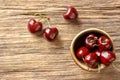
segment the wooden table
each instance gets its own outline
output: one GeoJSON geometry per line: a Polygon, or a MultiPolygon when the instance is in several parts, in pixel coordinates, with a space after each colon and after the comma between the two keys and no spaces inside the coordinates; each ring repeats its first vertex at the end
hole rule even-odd
{"type": "MultiPolygon", "coordinates": [[[[104,30],[109,33],[112,38],[114,42],[115,50],[114,52],[116,53],[117,57],[116,61],[113,63],[116,63],[118,68],[120,69],[120,0],[0,0],[0,80],[120,80],[120,71],[118,71],[111,66],[103,70],[99,73],[95,72],[90,72],[83,70],[77,66],[74,62],[71,57],[69,48],[72,40],[77,33],[85,29],[90,28],[98,28],[104,30]],[[51,21],[51,26],[56,27],[59,29],[59,35],[55,41],[53,42],[49,42],[44,39],[43,36],[37,36],[33,35],[28,31],[27,27],[27,23],[30,18],[35,18],[36,20],[40,18],[32,15],[36,13],[43,13],[50,17],[51,21]],[[73,6],[78,10],[79,16],[78,23],[75,23],[67,22],[62,16],[65,11],[67,6],[73,6]]],[[[44,27],[48,26],[45,22],[44,27]]]]}

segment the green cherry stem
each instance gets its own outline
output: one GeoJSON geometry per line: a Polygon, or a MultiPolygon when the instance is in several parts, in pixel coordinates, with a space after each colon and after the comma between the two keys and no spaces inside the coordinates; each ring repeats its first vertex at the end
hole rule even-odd
{"type": "Polygon", "coordinates": [[[39,21],[42,21],[44,18],[45,14],[35,13],[34,16],[36,16],[41,17],[37,20],[39,21]]]}
{"type": "Polygon", "coordinates": [[[51,27],[50,23],[50,19],[48,17],[46,20],[49,26],[50,27],[51,27]]]}
{"type": "Polygon", "coordinates": [[[35,13],[34,16],[46,16],[46,14],[35,13]]]}
{"type": "Polygon", "coordinates": [[[101,64],[98,64],[98,73],[100,73],[101,64]]]}
{"type": "Polygon", "coordinates": [[[51,27],[50,22],[50,18],[46,16],[46,14],[35,13],[34,16],[37,16],[41,18],[37,20],[40,21],[42,20],[47,21],[48,24],[50,28],[51,27]]]}
{"type": "Polygon", "coordinates": [[[82,58],[83,62],[85,63],[83,56],[82,58]]]}

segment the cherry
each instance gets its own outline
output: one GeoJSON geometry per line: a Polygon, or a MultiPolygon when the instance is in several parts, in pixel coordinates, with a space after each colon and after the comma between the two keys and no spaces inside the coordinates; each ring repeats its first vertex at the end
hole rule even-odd
{"type": "Polygon", "coordinates": [[[101,36],[98,40],[98,45],[100,50],[104,50],[109,49],[111,48],[112,44],[110,40],[107,36],[101,36]]]}
{"type": "Polygon", "coordinates": [[[84,61],[89,67],[94,68],[98,66],[98,59],[99,59],[97,55],[95,53],[91,53],[86,56],[85,57],[84,61]]]}
{"type": "Polygon", "coordinates": [[[41,31],[42,29],[42,23],[40,22],[35,21],[37,20],[31,19],[28,21],[28,28],[31,33],[35,33],[41,31]]]}
{"type": "Polygon", "coordinates": [[[81,59],[85,57],[85,56],[89,54],[89,50],[85,47],[82,47],[78,49],[76,53],[76,57],[79,59],[81,59]]]}
{"type": "Polygon", "coordinates": [[[91,48],[95,47],[96,45],[97,47],[97,36],[93,35],[95,34],[91,34],[87,36],[85,40],[86,47],[91,48]]]}
{"type": "Polygon", "coordinates": [[[100,57],[101,51],[99,50],[97,50],[93,52],[98,56],[99,57],[100,57]]]}
{"type": "Polygon", "coordinates": [[[116,58],[115,54],[113,52],[109,51],[102,51],[100,57],[101,62],[106,66],[110,66],[108,65],[116,59],[116,58]]]}
{"type": "Polygon", "coordinates": [[[77,19],[78,15],[78,14],[77,10],[73,7],[71,6],[72,7],[68,7],[66,14],[65,12],[63,16],[66,20],[73,20],[77,19]]]}
{"type": "Polygon", "coordinates": [[[55,38],[58,34],[58,29],[56,28],[52,28],[48,27],[43,30],[43,34],[44,38],[45,38],[49,41],[51,41],[55,39],[55,38]]]}
{"type": "Polygon", "coordinates": [[[97,55],[98,56],[98,60],[99,64],[101,63],[100,56],[101,55],[101,51],[100,50],[96,50],[91,53],[93,53],[97,55]]]}

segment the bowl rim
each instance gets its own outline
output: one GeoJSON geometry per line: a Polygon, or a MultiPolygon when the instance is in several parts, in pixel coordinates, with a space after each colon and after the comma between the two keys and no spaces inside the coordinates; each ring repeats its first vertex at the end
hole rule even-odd
{"type": "MultiPolygon", "coordinates": [[[[82,34],[88,31],[97,31],[106,35],[111,41],[113,48],[113,52],[114,50],[114,48],[113,41],[108,33],[103,30],[96,28],[89,28],[84,30],[83,30],[78,33],[73,39],[70,46],[70,51],[72,58],[77,65],[83,69],[89,71],[98,71],[98,69],[91,68],[87,66],[87,65],[80,62],[76,57],[74,51],[74,44],[77,38],[82,34]]],[[[100,68],[100,70],[104,69],[106,67],[102,64],[100,68]]]]}

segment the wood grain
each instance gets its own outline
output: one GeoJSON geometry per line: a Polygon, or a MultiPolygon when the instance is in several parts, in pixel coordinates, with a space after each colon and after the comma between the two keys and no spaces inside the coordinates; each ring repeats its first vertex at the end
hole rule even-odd
{"type": "MultiPolygon", "coordinates": [[[[109,33],[113,40],[114,41],[115,51],[117,58],[115,62],[116,66],[120,69],[120,0],[0,0],[0,80],[107,80],[119,80],[120,78],[120,72],[116,70],[111,66],[107,68],[100,73],[92,72],[88,72],[83,70],[76,65],[72,59],[70,53],[69,47],[72,40],[77,33],[85,29],[94,27],[97,28],[102,29],[109,33]],[[36,36],[29,33],[26,26],[27,26],[27,21],[31,18],[39,19],[39,18],[32,15],[35,13],[44,13],[48,15],[51,19],[51,24],[53,27],[57,27],[59,30],[59,35],[55,41],[53,42],[49,42],[45,40],[42,36],[36,36]],[[79,13],[79,18],[77,23],[71,23],[64,20],[62,14],[66,11],[66,7],[71,5],[75,7],[76,7],[79,13]]],[[[47,27],[47,24],[44,24],[44,27],[47,27]]]]}

